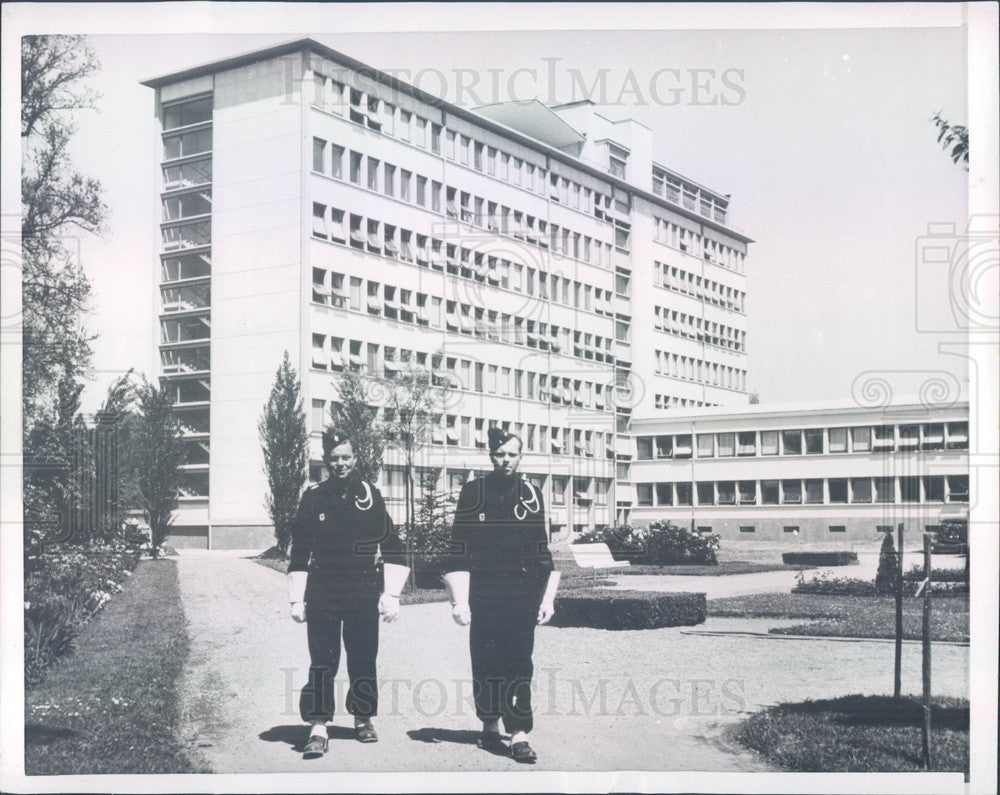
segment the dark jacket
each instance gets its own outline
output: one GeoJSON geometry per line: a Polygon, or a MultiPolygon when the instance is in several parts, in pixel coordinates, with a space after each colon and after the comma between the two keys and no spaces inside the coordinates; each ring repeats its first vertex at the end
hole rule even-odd
{"type": "Polygon", "coordinates": [[[329,478],[306,489],[302,496],[292,528],[291,552],[288,572],[308,571],[306,601],[324,598],[368,598],[382,591],[382,561],[406,565],[404,547],[386,510],[383,498],[377,487],[353,475],[342,481],[335,478],[329,478]]]}
{"type": "Polygon", "coordinates": [[[553,570],[553,561],[548,545],[548,529],[541,491],[517,474],[509,478],[495,472],[464,484],[457,503],[450,547],[443,571],[469,571],[471,576],[470,588],[475,592],[477,580],[504,578],[540,578],[553,570]]]}

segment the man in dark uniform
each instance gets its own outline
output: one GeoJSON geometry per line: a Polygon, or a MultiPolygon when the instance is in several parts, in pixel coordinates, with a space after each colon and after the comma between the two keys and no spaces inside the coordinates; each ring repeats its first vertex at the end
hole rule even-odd
{"type": "Polygon", "coordinates": [[[309,680],[300,697],[300,714],[312,726],[303,757],[320,757],[328,750],[327,725],[334,713],[334,680],[339,664],[342,632],[349,677],[346,710],[354,715],[356,738],[363,743],[378,741],[370,720],[377,712],[378,699],[376,665],[379,614],[386,621],[395,620],[399,609],[399,595],[410,570],[406,566],[404,549],[378,489],[355,473],[356,460],[351,439],[334,429],[323,432],[323,459],[330,477],[304,491],[293,526],[288,578],[292,618],[299,622],[306,621],[311,662],[309,680]]]}
{"type": "Polygon", "coordinates": [[[559,580],[548,546],[548,529],[541,492],[517,473],[523,447],[519,437],[495,427],[487,432],[494,472],[463,485],[456,508],[449,559],[444,572],[452,604],[454,621],[462,626],[470,624],[470,646],[474,697],[477,716],[484,724],[479,746],[496,753],[508,754],[518,762],[533,764],[538,757],[526,739],[533,726],[531,700],[532,656],[535,626],[547,623],[554,611],[554,600],[559,580]],[[502,742],[499,720],[512,737],[509,748],[502,742]]]}

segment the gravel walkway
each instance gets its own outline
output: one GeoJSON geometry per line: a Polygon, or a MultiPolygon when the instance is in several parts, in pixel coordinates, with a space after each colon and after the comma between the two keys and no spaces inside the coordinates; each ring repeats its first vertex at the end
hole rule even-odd
{"type": "MultiPolygon", "coordinates": [[[[306,731],[297,714],[297,693],[307,675],[306,628],[288,618],[284,576],[248,560],[222,556],[183,556],[178,560],[182,599],[189,625],[191,651],[182,686],[186,738],[215,772],[426,771],[526,770],[508,759],[491,755],[473,746],[479,725],[472,709],[466,629],[453,625],[447,603],[404,606],[399,621],[382,627],[379,669],[383,681],[377,745],[355,743],[349,716],[337,715],[329,753],[321,759],[304,763],[298,750],[306,731]]],[[[532,737],[541,759],[533,770],[658,770],[763,771],[769,767],[750,754],[720,740],[722,728],[747,712],[779,701],[891,692],[893,655],[882,644],[817,641],[777,642],[766,638],[685,635],[678,629],[615,632],[587,629],[542,627],[536,635],[536,727],[532,737]]],[[[944,647],[934,649],[935,693],[943,695],[967,695],[968,648],[944,647]]],[[[710,618],[704,629],[760,630],[792,621],[710,618]]],[[[920,648],[904,648],[904,690],[919,691],[920,648]]]]}

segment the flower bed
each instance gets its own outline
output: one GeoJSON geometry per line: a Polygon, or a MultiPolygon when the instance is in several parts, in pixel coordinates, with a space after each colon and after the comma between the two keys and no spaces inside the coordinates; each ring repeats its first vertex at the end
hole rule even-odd
{"type": "Polygon", "coordinates": [[[46,669],[58,658],[70,652],[80,628],[116,594],[122,590],[122,584],[136,566],[139,554],[137,546],[119,542],[105,542],[83,545],[57,544],[46,545],[44,551],[35,561],[35,569],[26,575],[24,587],[25,610],[24,633],[26,686],[30,688],[41,680],[46,669]]]}
{"type": "MultiPolygon", "coordinates": [[[[820,573],[807,580],[800,574],[791,593],[848,596],[877,596],[886,597],[886,593],[878,590],[874,581],[856,578],[834,577],[826,573],[820,573]]],[[[969,594],[968,584],[963,582],[932,582],[931,589],[934,596],[965,596],[969,594]]],[[[915,596],[920,583],[916,580],[906,578],[903,583],[903,596],[915,596]]]]}
{"type": "Polygon", "coordinates": [[[599,589],[575,589],[557,594],[554,614],[549,624],[558,627],[584,627],[613,630],[629,630],[696,625],[704,622],[706,617],[706,598],[704,593],[677,592],[673,593],[599,589]]]}

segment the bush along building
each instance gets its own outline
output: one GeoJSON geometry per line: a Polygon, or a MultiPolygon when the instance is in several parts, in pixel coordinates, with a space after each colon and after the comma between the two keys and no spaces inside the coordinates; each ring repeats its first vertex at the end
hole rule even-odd
{"type": "MultiPolygon", "coordinates": [[[[310,416],[312,479],[320,476],[319,434],[335,398],[337,377],[350,367],[381,381],[409,368],[427,368],[450,389],[413,480],[453,493],[476,471],[488,469],[485,432],[492,423],[509,427],[526,441],[522,472],[544,491],[555,540],[652,513],[648,488],[680,477],[652,473],[662,460],[636,460],[635,428],[673,410],[746,404],[746,236],[730,225],[730,199],[653,161],[653,132],[632,119],[611,121],[588,101],[556,106],[504,103],[470,110],[440,100],[312,40],[304,39],[148,80],[155,93],[159,243],[156,339],[161,378],[172,392],[185,435],[183,494],[173,522],[172,544],[254,548],[271,542],[257,422],[283,351],[291,351],[310,416]]],[[[379,479],[393,516],[402,519],[404,475],[398,454],[390,449],[379,479]]]]}

